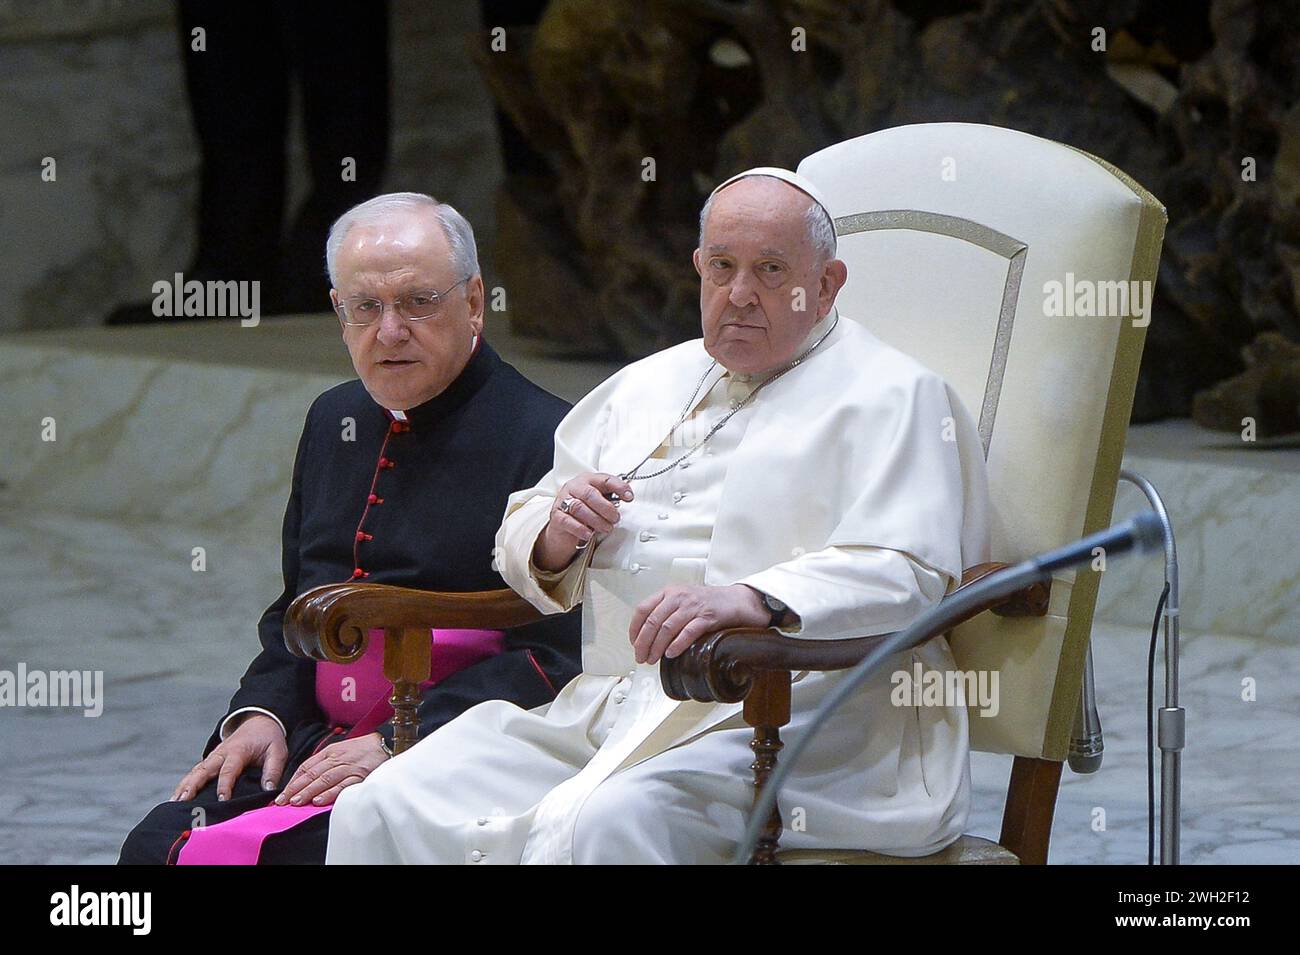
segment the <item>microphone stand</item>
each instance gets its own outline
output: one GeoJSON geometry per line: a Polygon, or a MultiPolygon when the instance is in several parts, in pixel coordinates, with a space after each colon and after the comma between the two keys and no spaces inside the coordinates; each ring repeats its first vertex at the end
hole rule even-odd
{"type": "Polygon", "coordinates": [[[920,615],[907,628],[885,636],[845,677],[816,709],[805,732],[796,740],[769,778],[753,808],[747,828],[731,864],[746,864],[775,805],[780,789],[814,736],[832,712],[842,705],[883,660],[898,652],[918,645],[948,630],[966,614],[1010,595],[1034,583],[1049,581],[1055,572],[1091,560],[1094,548],[1100,547],[1112,554],[1117,555],[1135,547],[1144,551],[1152,548],[1162,540],[1164,526],[1154,514],[1141,514],[1120,525],[1104,530],[1075,543],[1005,568],[956,591],[920,615]]]}
{"type": "Polygon", "coordinates": [[[1181,783],[1181,756],[1185,741],[1185,711],[1179,704],[1179,584],[1178,563],[1174,533],[1164,502],[1150,481],[1138,473],[1125,469],[1120,471],[1120,479],[1138,487],[1146,497],[1161,525],[1165,562],[1165,580],[1168,586],[1168,594],[1163,613],[1165,672],[1165,706],[1158,711],[1157,738],[1161,754],[1160,865],[1180,865],[1181,783]]]}
{"type": "MultiPolygon", "coordinates": [[[[1142,491],[1162,526],[1165,556],[1165,579],[1167,593],[1161,614],[1163,619],[1165,662],[1165,705],[1158,713],[1157,740],[1161,750],[1160,843],[1160,865],[1180,865],[1181,791],[1181,752],[1185,744],[1185,712],[1179,705],[1179,578],[1175,537],[1165,504],[1151,482],[1138,473],[1126,469],[1120,471],[1120,480],[1129,482],[1142,491]]],[[[1077,775],[1093,774],[1101,768],[1104,748],[1102,729],[1097,709],[1092,646],[1090,641],[1085,662],[1084,682],[1067,761],[1077,775]]]]}

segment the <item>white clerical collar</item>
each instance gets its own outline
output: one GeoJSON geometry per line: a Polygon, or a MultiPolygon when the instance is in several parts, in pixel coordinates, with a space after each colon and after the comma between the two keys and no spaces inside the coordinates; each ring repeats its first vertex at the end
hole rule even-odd
{"type": "Polygon", "coordinates": [[[838,317],[837,308],[833,305],[831,311],[814,325],[799,348],[797,354],[804,352],[822,338],[834,324],[838,317]]]}
{"type": "Polygon", "coordinates": [[[404,411],[391,409],[386,409],[393,418],[398,421],[406,421],[407,417],[404,411]]]}

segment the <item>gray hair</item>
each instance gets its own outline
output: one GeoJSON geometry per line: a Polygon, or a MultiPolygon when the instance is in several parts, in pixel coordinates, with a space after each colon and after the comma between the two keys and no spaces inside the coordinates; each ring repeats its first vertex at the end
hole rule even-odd
{"type": "MultiPolygon", "coordinates": [[[[809,206],[804,216],[805,226],[808,238],[820,263],[833,259],[837,251],[837,241],[833,222],[827,210],[815,199],[809,196],[809,206]]],[[[706,200],[700,214],[698,244],[702,249],[704,228],[714,199],[718,193],[714,191],[706,200]]],[[[766,178],[781,182],[786,181],[774,176],[756,174],[744,178],[766,178]]]]}
{"type": "Polygon", "coordinates": [[[354,206],[338,218],[331,227],[326,242],[326,265],[331,284],[337,287],[336,261],[338,253],[349,230],[356,225],[374,223],[395,212],[422,210],[430,210],[442,228],[450,248],[452,261],[459,275],[471,277],[480,274],[476,245],[472,226],[455,208],[446,203],[441,203],[426,194],[411,192],[397,192],[378,196],[354,206]]]}

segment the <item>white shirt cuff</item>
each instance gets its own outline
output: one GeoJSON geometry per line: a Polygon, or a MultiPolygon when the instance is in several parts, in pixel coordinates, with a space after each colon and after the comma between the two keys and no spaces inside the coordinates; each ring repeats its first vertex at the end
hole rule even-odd
{"type": "Polygon", "coordinates": [[[244,707],[229,714],[225,717],[220,725],[218,733],[220,741],[224,741],[233,729],[231,722],[242,715],[256,713],[264,715],[273,719],[287,738],[287,732],[283,723],[278,716],[268,710],[258,707],[244,707]]]}

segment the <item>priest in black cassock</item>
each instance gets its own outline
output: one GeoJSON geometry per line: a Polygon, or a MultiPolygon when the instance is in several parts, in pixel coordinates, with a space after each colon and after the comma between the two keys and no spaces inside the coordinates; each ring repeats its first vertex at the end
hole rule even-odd
{"type": "MultiPolygon", "coordinates": [[[[198,763],[178,784],[171,800],[154,808],[129,834],[121,850],[121,863],[324,862],[329,807],[338,793],[392,757],[391,711],[379,667],[382,641],[373,640],[365,657],[345,667],[294,658],[283,645],[282,616],[295,597],[316,586],[351,579],[441,591],[477,591],[504,587],[492,561],[493,540],[510,492],[535,484],[552,465],[553,433],[570,406],[525,379],[482,339],[484,295],[471,226],[453,208],[420,194],[402,193],[373,198],[344,214],[330,229],[326,257],[343,336],[359,378],[329,389],[312,403],[299,444],[283,529],[284,592],[263,614],[258,628],[262,650],[249,667],[198,763]]],[[[580,623],[575,611],[509,631],[433,631],[434,665],[418,710],[422,737],[483,700],[505,699],[527,709],[547,702],[580,670],[580,623]]]]}

